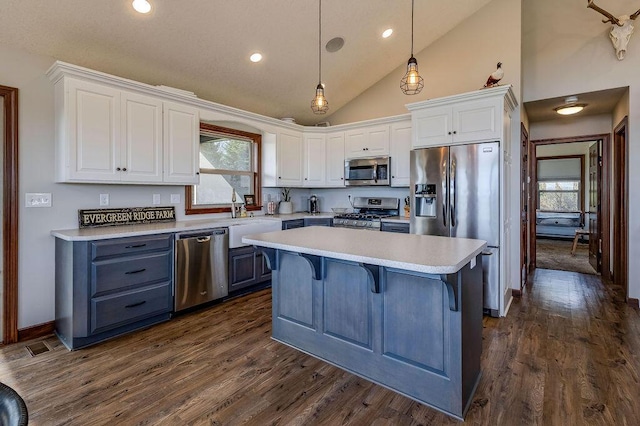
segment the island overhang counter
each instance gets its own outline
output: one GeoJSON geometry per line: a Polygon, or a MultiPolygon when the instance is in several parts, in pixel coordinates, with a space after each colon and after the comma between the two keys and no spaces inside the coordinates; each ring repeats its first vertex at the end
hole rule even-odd
{"type": "Polygon", "coordinates": [[[421,235],[387,233],[344,228],[307,227],[245,236],[243,242],[260,247],[265,253],[272,271],[272,338],[459,419],[463,419],[481,375],[480,360],[482,341],[482,251],[486,246],[486,241],[421,235]]]}

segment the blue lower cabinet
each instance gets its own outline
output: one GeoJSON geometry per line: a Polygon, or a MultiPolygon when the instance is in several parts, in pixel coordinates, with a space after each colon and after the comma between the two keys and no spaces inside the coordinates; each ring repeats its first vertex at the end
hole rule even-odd
{"type": "Polygon", "coordinates": [[[294,219],[292,220],[283,220],[282,223],[282,230],[292,229],[296,228],[300,228],[305,226],[304,219],[294,219]]]}
{"type": "Polygon", "coordinates": [[[409,223],[398,223],[388,222],[382,221],[380,230],[386,232],[404,233],[409,234],[410,232],[410,227],[409,223]]]}
{"type": "Polygon", "coordinates": [[[55,249],[56,256],[55,277],[56,294],[55,313],[55,332],[67,349],[77,349],[170,319],[173,305],[173,234],[162,234],[145,237],[131,237],[94,241],[68,241],[57,238],[55,249]]]}
{"type": "Polygon", "coordinates": [[[249,288],[270,281],[271,277],[271,271],[267,266],[261,251],[252,246],[234,248],[229,250],[229,278],[228,291],[230,293],[249,288]]]}
{"type": "Polygon", "coordinates": [[[482,341],[482,268],[466,266],[456,274],[433,275],[277,250],[275,254],[272,283],[273,293],[273,338],[437,409],[459,419],[463,419],[480,377],[480,360],[482,341]]]}

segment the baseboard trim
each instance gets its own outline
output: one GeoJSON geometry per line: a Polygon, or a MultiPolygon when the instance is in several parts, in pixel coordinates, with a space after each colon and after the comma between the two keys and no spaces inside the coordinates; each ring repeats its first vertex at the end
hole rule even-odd
{"type": "Polygon", "coordinates": [[[54,334],[55,326],[55,321],[50,322],[44,323],[37,325],[21,329],[18,330],[18,342],[21,342],[54,334]]]}
{"type": "Polygon", "coordinates": [[[516,298],[518,298],[522,297],[522,290],[518,289],[512,289],[512,296],[516,298]]]}
{"type": "Polygon", "coordinates": [[[627,303],[630,306],[636,308],[640,308],[640,303],[639,299],[635,298],[628,298],[627,303]]]}

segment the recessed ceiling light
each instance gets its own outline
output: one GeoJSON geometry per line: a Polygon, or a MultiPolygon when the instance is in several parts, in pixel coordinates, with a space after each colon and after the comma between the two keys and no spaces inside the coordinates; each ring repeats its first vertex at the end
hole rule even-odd
{"type": "Polygon", "coordinates": [[[250,60],[255,63],[260,62],[262,59],[263,58],[261,54],[256,52],[257,53],[253,53],[250,57],[250,60]]]}
{"type": "Polygon", "coordinates": [[[133,8],[138,12],[144,14],[149,13],[151,10],[151,4],[146,0],[134,0],[132,3],[133,8]]]}
{"type": "Polygon", "coordinates": [[[565,104],[561,106],[554,108],[557,113],[563,115],[570,115],[575,114],[583,110],[588,104],[582,103],[577,103],[578,99],[576,96],[572,96],[565,99],[565,104]]]}
{"type": "Polygon", "coordinates": [[[393,29],[389,28],[390,29],[386,29],[382,34],[382,37],[385,38],[386,38],[390,37],[393,33],[393,29]]]}

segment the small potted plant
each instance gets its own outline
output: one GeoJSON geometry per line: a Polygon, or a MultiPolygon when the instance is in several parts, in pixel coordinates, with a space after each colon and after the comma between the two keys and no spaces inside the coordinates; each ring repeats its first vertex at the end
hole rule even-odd
{"type": "Polygon", "coordinates": [[[279,208],[279,213],[282,214],[291,214],[293,211],[293,205],[291,201],[291,198],[290,193],[291,189],[289,188],[283,188],[282,191],[282,195],[283,199],[280,201],[279,208]]]}

